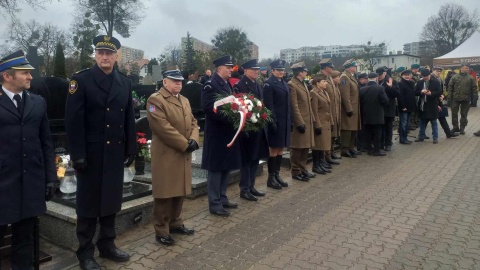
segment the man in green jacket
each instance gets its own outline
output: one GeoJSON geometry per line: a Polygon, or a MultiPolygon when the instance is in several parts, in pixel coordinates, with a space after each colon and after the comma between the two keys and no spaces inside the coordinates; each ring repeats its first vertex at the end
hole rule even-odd
{"type": "Polygon", "coordinates": [[[468,122],[467,117],[470,106],[471,99],[472,95],[474,99],[478,99],[478,94],[477,87],[475,83],[474,79],[469,73],[469,69],[468,65],[464,64],[460,67],[460,73],[453,76],[450,81],[448,85],[448,96],[451,103],[453,132],[460,132],[461,135],[465,134],[464,130],[468,122]],[[460,129],[458,123],[458,115],[459,109],[461,114],[460,125],[460,129]]]}

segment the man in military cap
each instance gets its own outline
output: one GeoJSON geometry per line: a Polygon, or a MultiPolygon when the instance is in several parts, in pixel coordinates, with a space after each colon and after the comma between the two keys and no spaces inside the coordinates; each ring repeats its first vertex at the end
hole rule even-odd
{"type": "Polygon", "coordinates": [[[365,73],[360,73],[357,78],[359,83],[359,86],[360,88],[367,85],[368,81],[368,75],[365,73]]]}
{"type": "Polygon", "coordinates": [[[420,68],[420,65],[418,64],[412,64],[411,67],[412,75],[412,79],[416,82],[417,82],[421,79],[420,70],[419,72],[420,68]]]}
{"type": "Polygon", "coordinates": [[[470,74],[470,69],[468,65],[465,64],[460,67],[460,73],[455,75],[450,79],[448,87],[448,93],[449,101],[451,101],[452,119],[453,132],[460,132],[461,135],[465,134],[465,128],[468,124],[468,120],[467,118],[470,107],[471,99],[478,99],[478,93],[477,86],[474,79],[470,74]],[[458,116],[459,110],[461,117],[459,122],[458,116]]]}
{"type": "Polygon", "coordinates": [[[387,70],[382,67],[375,70],[378,75],[378,84],[384,87],[385,92],[389,100],[388,104],[384,105],[384,112],[385,122],[383,126],[382,133],[381,147],[385,149],[385,151],[390,151],[393,144],[392,137],[393,139],[393,124],[395,116],[397,111],[396,102],[400,97],[400,93],[397,82],[391,77],[387,74],[387,70]]]}
{"type": "Polygon", "coordinates": [[[77,236],[79,243],[77,254],[81,269],[99,269],[100,267],[94,259],[94,247],[92,241],[98,219],[100,226],[100,233],[96,244],[102,258],[106,258],[117,262],[129,260],[130,256],[116,247],[113,241],[116,237],[115,226],[115,216],[121,209],[123,189],[123,176],[124,166],[130,166],[136,153],[136,141],[134,113],[132,103],[132,89],[130,79],[116,69],[114,65],[117,60],[117,51],[121,46],[119,41],[113,37],[100,35],[93,40],[96,64],[91,68],[78,72],[72,76],[70,83],[66,106],[65,122],[70,154],[73,168],[77,171],[77,194],[76,201],[77,223],[77,236]]]}
{"type": "Polygon", "coordinates": [[[179,70],[168,70],[163,73],[163,87],[157,92],[151,95],[147,101],[147,116],[152,132],[151,158],[152,178],[152,190],[154,199],[153,212],[153,221],[157,241],[164,245],[173,245],[176,241],[169,235],[172,233],[186,235],[194,235],[194,230],[185,227],[181,218],[181,214],[184,196],[190,194],[192,178],[191,171],[191,160],[192,152],[198,149],[199,131],[196,120],[193,115],[188,99],[181,95],[183,76],[179,70]]]}
{"type": "MultiPolygon", "coordinates": [[[[201,97],[201,101],[202,107],[206,115],[205,120],[204,142],[203,146],[202,163],[201,167],[208,171],[207,179],[209,208],[210,213],[220,216],[230,216],[229,208],[238,208],[237,203],[230,201],[227,197],[226,192],[230,171],[241,168],[241,154],[240,141],[237,139],[231,147],[226,147],[234,136],[236,131],[232,123],[221,113],[213,110],[215,101],[221,96],[226,96],[234,94],[228,80],[231,76],[233,67],[232,58],[229,54],[213,61],[216,70],[211,80],[207,81],[204,86],[201,97]]],[[[222,111],[222,106],[217,109],[222,111]]]]}
{"type": "Polygon", "coordinates": [[[329,59],[322,59],[319,63],[320,65],[321,73],[327,76],[327,80],[328,84],[326,90],[331,102],[331,113],[333,120],[332,130],[331,134],[332,138],[331,137],[332,143],[331,142],[332,150],[325,153],[326,161],[330,164],[339,164],[339,162],[333,159],[339,159],[342,157],[335,153],[334,152],[334,143],[336,139],[340,136],[341,129],[341,95],[337,85],[331,76],[333,72],[339,72],[334,70],[335,66],[329,59]]]}
{"type": "Polygon", "coordinates": [[[259,71],[260,71],[256,79],[257,83],[260,87],[263,87],[264,84],[267,79],[268,79],[267,74],[268,72],[267,67],[260,67],[259,71]]]}
{"type": "Polygon", "coordinates": [[[360,152],[355,151],[356,141],[356,134],[359,129],[360,131],[361,123],[360,115],[359,92],[358,83],[355,77],[356,68],[357,66],[354,59],[348,59],[343,65],[344,71],[340,78],[340,86],[339,86],[342,102],[341,128],[342,156],[346,157],[355,158],[360,152]]]}
{"type": "MultiPolygon", "coordinates": [[[[255,179],[260,159],[268,158],[269,154],[265,130],[262,130],[255,132],[242,133],[240,138],[241,142],[242,157],[241,177],[239,185],[240,187],[240,197],[246,200],[253,201],[257,201],[259,196],[263,196],[266,194],[255,189],[255,179]]],[[[258,67],[258,59],[252,59],[241,65],[244,71],[244,75],[240,81],[233,86],[233,90],[236,94],[241,93],[254,95],[258,99],[263,101],[263,91],[256,81],[260,67],[258,67]]]]}
{"type": "Polygon", "coordinates": [[[292,113],[292,119],[293,127],[292,138],[290,147],[291,161],[291,173],[294,180],[307,181],[311,178],[315,177],[315,174],[308,172],[306,166],[309,150],[314,144],[314,137],[313,122],[315,121],[312,110],[310,93],[304,81],[307,75],[308,70],[307,70],[303,61],[292,65],[293,77],[288,83],[290,90],[290,94],[292,113]]]}
{"type": "Polygon", "coordinates": [[[0,150],[0,204],[1,208],[0,221],[0,247],[2,244],[8,224],[11,224],[12,237],[11,244],[11,265],[13,269],[33,269],[34,237],[35,219],[46,211],[45,201],[51,200],[54,190],[54,184],[57,180],[55,164],[55,156],[47,116],[47,108],[45,100],[41,97],[28,92],[32,78],[30,72],[34,69],[27,60],[23,51],[18,51],[5,57],[0,60],[0,82],[2,86],[0,90],[0,150]]]}

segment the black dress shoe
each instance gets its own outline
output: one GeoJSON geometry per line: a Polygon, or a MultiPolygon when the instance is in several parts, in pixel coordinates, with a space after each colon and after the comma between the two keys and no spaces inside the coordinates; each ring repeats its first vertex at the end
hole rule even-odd
{"type": "Polygon", "coordinates": [[[423,139],[429,140],[427,139],[429,139],[431,138],[427,136],[423,139]]]}
{"type": "Polygon", "coordinates": [[[385,147],[385,151],[391,151],[391,146],[390,145],[386,145],[385,147]]]}
{"type": "Polygon", "coordinates": [[[220,209],[222,210],[210,210],[210,213],[214,215],[226,217],[230,215],[230,212],[229,211],[225,209],[220,209]]]}
{"type": "Polygon", "coordinates": [[[400,144],[402,144],[408,145],[412,144],[412,141],[406,140],[408,141],[400,142],[400,144]]]}
{"type": "Polygon", "coordinates": [[[301,173],[293,176],[292,175],[292,179],[301,181],[305,181],[305,182],[309,181],[309,178],[305,178],[301,173]]]}
{"type": "Polygon", "coordinates": [[[250,188],[250,193],[255,196],[260,197],[265,196],[265,193],[257,190],[255,189],[257,188],[254,187],[250,188]]]}
{"type": "Polygon", "coordinates": [[[326,175],[326,173],[322,168],[320,165],[315,165],[314,167],[313,165],[312,171],[315,173],[323,175],[326,175]]]}
{"type": "Polygon", "coordinates": [[[102,250],[99,252],[99,256],[100,258],[104,258],[115,262],[124,262],[129,260],[130,259],[130,255],[127,253],[117,248],[111,248],[113,249],[106,250],[102,250]]]}
{"type": "Polygon", "coordinates": [[[351,157],[352,158],[356,158],[357,156],[357,152],[355,151],[349,151],[349,153],[351,157]]]}
{"type": "Polygon", "coordinates": [[[331,165],[340,165],[340,162],[332,159],[331,160],[327,160],[327,164],[328,163],[331,165]]]}
{"type": "Polygon", "coordinates": [[[245,200],[252,201],[258,201],[258,199],[253,195],[249,192],[241,192],[240,194],[240,198],[247,199],[245,200]]]}
{"type": "Polygon", "coordinates": [[[196,232],[192,229],[186,228],[183,224],[182,226],[174,228],[170,228],[170,233],[176,234],[187,235],[192,235],[196,232]]]}
{"type": "Polygon", "coordinates": [[[438,140],[434,139],[433,142],[433,144],[438,144],[438,140]]]}
{"type": "Polygon", "coordinates": [[[275,179],[278,184],[283,188],[284,187],[288,187],[288,183],[283,180],[279,175],[278,173],[275,173],[275,179]]]}
{"type": "Polygon", "coordinates": [[[320,166],[321,169],[327,173],[331,173],[332,171],[331,172],[330,168],[325,167],[323,163],[321,163],[320,166]]]}
{"type": "Polygon", "coordinates": [[[382,151],[378,151],[380,152],[375,152],[374,151],[373,156],[386,156],[386,153],[382,151]]]}
{"type": "Polygon", "coordinates": [[[356,155],[362,155],[362,152],[360,151],[354,150],[350,151],[352,152],[356,155]]]}
{"type": "Polygon", "coordinates": [[[415,142],[423,142],[424,140],[425,139],[417,138],[417,139],[413,141],[415,142]]]}
{"type": "Polygon", "coordinates": [[[321,161],[320,164],[321,166],[326,168],[328,169],[332,169],[332,165],[330,164],[326,161],[321,161]]]}
{"type": "Polygon", "coordinates": [[[165,236],[156,236],[156,241],[160,243],[161,244],[168,246],[171,246],[175,244],[175,240],[169,235],[165,236]]]}
{"type": "Polygon", "coordinates": [[[225,208],[229,208],[231,209],[238,208],[238,204],[234,202],[228,202],[224,204],[221,205],[225,208]]]}
{"type": "Polygon", "coordinates": [[[305,172],[302,172],[302,174],[304,178],[310,178],[308,179],[313,178],[316,176],[316,175],[307,171],[303,171],[305,172]]]}
{"type": "Polygon", "coordinates": [[[445,136],[448,138],[458,137],[460,135],[458,133],[452,132],[448,134],[445,136]]]}
{"type": "Polygon", "coordinates": [[[333,159],[341,159],[342,158],[341,155],[336,154],[338,153],[331,153],[332,160],[333,159]]]}
{"type": "Polygon", "coordinates": [[[79,266],[82,270],[100,270],[100,265],[93,259],[95,258],[87,258],[86,260],[80,261],[79,266]]]}
{"type": "Polygon", "coordinates": [[[344,157],[352,158],[352,156],[350,152],[343,152],[342,151],[341,156],[344,157]]]}

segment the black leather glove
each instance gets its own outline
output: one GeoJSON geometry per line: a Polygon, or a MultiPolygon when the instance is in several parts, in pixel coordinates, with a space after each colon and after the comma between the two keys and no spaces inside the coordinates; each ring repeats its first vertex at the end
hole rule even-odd
{"type": "Polygon", "coordinates": [[[72,163],[72,167],[77,171],[83,172],[84,171],[87,169],[87,163],[85,159],[80,159],[76,160],[73,160],[72,163]]]}
{"type": "Polygon", "coordinates": [[[129,167],[133,162],[135,158],[135,155],[127,155],[125,158],[125,159],[124,163],[125,167],[129,167]]]}
{"type": "Polygon", "coordinates": [[[351,110],[350,112],[346,112],[346,115],[349,117],[353,116],[353,112],[351,110]]]}
{"type": "Polygon", "coordinates": [[[46,185],[45,198],[46,201],[50,201],[53,197],[56,190],[54,181],[46,185]]]}
{"type": "Polygon", "coordinates": [[[322,128],[315,128],[315,135],[321,135],[322,133],[322,128]]]}
{"type": "Polygon", "coordinates": [[[305,125],[301,125],[297,127],[297,129],[300,133],[304,134],[306,130],[306,129],[305,125]]]}
{"type": "Polygon", "coordinates": [[[188,146],[186,150],[184,151],[190,153],[198,149],[199,149],[199,147],[196,141],[192,139],[189,139],[188,142],[188,146]]]}

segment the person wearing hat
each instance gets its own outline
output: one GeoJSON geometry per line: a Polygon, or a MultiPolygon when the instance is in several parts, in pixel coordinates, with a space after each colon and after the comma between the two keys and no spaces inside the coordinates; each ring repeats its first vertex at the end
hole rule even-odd
{"type": "Polygon", "coordinates": [[[412,78],[412,74],[411,70],[407,70],[403,69],[401,73],[401,79],[398,85],[400,93],[400,98],[398,98],[399,126],[399,140],[400,144],[408,145],[412,143],[412,141],[408,140],[408,135],[409,131],[408,126],[410,122],[410,117],[413,112],[415,112],[416,108],[415,87],[415,83],[412,78]]]}
{"type": "Polygon", "coordinates": [[[94,246],[92,242],[98,220],[100,224],[100,232],[96,245],[100,253],[100,257],[119,262],[129,260],[130,256],[125,252],[118,249],[114,242],[116,237],[115,226],[115,216],[121,210],[123,191],[124,168],[131,165],[137,152],[136,144],[135,121],[132,100],[132,83],[128,77],[117,70],[114,65],[118,58],[117,51],[122,46],[116,38],[103,35],[94,38],[93,43],[95,47],[95,63],[92,68],[83,70],[74,74],[69,84],[65,115],[65,124],[71,161],[77,176],[77,191],[76,202],[77,224],[76,232],[79,245],[77,251],[77,256],[81,269],[99,269],[100,267],[94,259],[94,246]]]}
{"type": "Polygon", "coordinates": [[[451,101],[452,119],[453,132],[460,132],[461,135],[465,134],[465,128],[468,123],[467,115],[470,108],[470,104],[472,99],[474,100],[478,99],[478,90],[474,78],[470,74],[470,69],[468,65],[465,64],[460,67],[460,73],[455,75],[450,79],[448,87],[448,93],[449,101],[451,101]],[[458,116],[459,110],[461,117],[459,122],[458,116]]]}
{"type": "Polygon", "coordinates": [[[343,65],[344,71],[340,77],[340,84],[339,88],[342,102],[341,131],[342,156],[346,157],[355,158],[362,153],[355,150],[356,144],[356,132],[361,129],[360,107],[359,100],[358,83],[355,77],[356,67],[357,67],[356,62],[352,59],[348,59],[343,65]]]}
{"type": "Polygon", "coordinates": [[[398,88],[397,82],[393,80],[393,78],[388,75],[385,68],[381,67],[376,69],[376,73],[379,75],[377,79],[379,85],[384,87],[387,96],[389,100],[388,104],[384,108],[384,115],[385,119],[384,124],[382,130],[381,147],[386,151],[390,151],[393,144],[393,124],[395,117],[397,111],[396,102],[400,97],[400,92],[398,88]]]}
{"type": "Polygon", "coordinates": [[[2,210],[0,217],[0,244],[2,244],[8,225],[11,224],[11,265],[13,269],[33,269],[34,261],[34,229],[37,217],[43,214],[46,210],[46,201],[50,200],[54,193],[54,186],[57,179],[54,148],[48,122],[46,101],[40,96],[32,94],[28,91],[32,78],[30,73],[33,68],[28,61],[23,51],[18,51],[0,59],[0,121],[0,163],[0,203],[2,210]]]}
{"type": "Polygon", "coordinates": [[[315,121],[311,105],[311,99],[309,91],[304,81],[307,75],[307,70],[303,61],[292,65],[293,78],[288,83],[290,94],[292,113],[292,119],[293,125],[292,138],[290,146],[291,162],[291,173],[293,179],[301,181],[309,181],[309,179],[315,177],[315,174],[309,173],[306,167],[309,149],[314,146],[314,130],[313,122],[315,121]]]}
{"type": "Polygon", "coordinates": [[[364,73],[360,73],[357,78],[358,78],[359,87],[362,87],[367,85],[368,81],[368,74],[364,73]]]}
{"type": "Polygon", "coordinates": [[[288,85],[283,79],[285,71],[285,60],[276,60],[270,63],[272,74],[266,81],[263,87],[263,95],[265,107],[271,111],[271,117],[273,121],[268,123],[267,130],[267,142],[269,149],[269,156],[267,162],[268,173],[267,186],[273,189],[279,190],[283,188],[288,187],[288,183],[283,180],[280,176],[280,170],[282,162],[284,148],[289,147],[291,140],[291,110],[290,93],[288,85]]]}
{"type": "Polygon", "coordinates": [[[321,74],[324,74],[327,78],[328,84],[326,90],[330,98],[331,103],[330,103],[332,119],[333,119],[331,133],[332,136],[331,141],[331,150],[325,153],[325,158],[328,163],[333,165],[337,165],[340,163],[334,159],[339,159],[342,157],[334,153],[334,143],[336,139],[340,136],[340,130],[341,124],[340,120],[341,114],[341,98],[340,92],[337,85],[334,81],[331,75],[334,73],[340,73],[334,70],[335,67],[331,61],[322,59],[319,64],[320,64],[321,74]]]}
{"type": "Polygon", "coordinates": [[[418,110],[420,122],[420,128],[419,132],[418,137],[414,142],[423,142],[426,136],[425,131],[427,123],[430,122],[432,127],[433,144],[438,144],[438,129],[437,120],[439,116],[439,112],[438,108],[439,102],[439,98],[442,94],[442,90],[440,89],[440,85],[437,80],[430,75],[430,70],[426,69],[422,69],[421,74],[423,79],[416,83],[415,92],[416,96],[419,96],[418,106],[418,110]]]}
{"type": "MultiPolygon", "coordinates": [[[[266,134],[264,129],[256,132],[241,133],[240,141],[241,139],[242,166],[240,171],[241,177],[239,185],[240,189],[240,198],[251,201],[257,201],[259,196],[264,196],[265,192],[258,191],[255,187],[255,179],[260,159],[266,159],[269,155],[266,134]]],[[[258,59],[252,59],[241,65],[244,71],[244,75],[240,81],[233,86],[233,91],[238,94],[240,93],[249,94],[262,101],[263,99],[263,91],[256,81],[260,67],[258,67],[258,59]]]]}
{"type": "Polygon", "coordinates": [[[421,79],[419,69],[420,71],[420,65],[418,64],[412,64],[411,66],[412,78],[415,82],[415,83],[419,81],[421,79]]]}
{"type": "Polygon", "coordinates": [[[259,71],[260,71],[256,79],[257,83],[260,87],[264,87],[263,86],[268,78],[267,73],[268,75],[268,72],[267,67],[260,67],[259,71]]]}
{"type": "Polygon", "coordinates": [[[153,221],[157,241],[164,245],[172,245],[176,242],[169,234],[193,235],[194,230],[185,227],[181,218],[181,214],[184,197],[191,193],[191,183],[192,179],[191,164],[192,152],[199,149],[199,130],[196,120],[193,115],[188,99],[181,95],[183,77],[179,70],[168,70],[163,73],[163,87],[149,97],[146,104],[148,121],[152,132],[151,156],[152,172],[152,194],[154,198],[153,209],[153,221]]]}
{"type": "MultiPolygon", "coordinates": [[[[220,112],[214,112],[214,103],[218,100],[219,96],[227,96],[233,94],[233,90],[227,80],[231,77],[233,67],[232,58],[229,54],[212,61],[217,69],[211,79],[205,84],[201,94],[201,101],[202,107],[205,113],[205,123],[204,138],[201,168],[208,171],[207,182],[209,210],[211,214],[221,216],[229,216],[230,212],[226,209],[233,208],[237,208],[238,204],[229,200],[226,194],[230,171],[241,168],[241,156],[240,140],[236,140],[231,147],[227,147],[234,136],[236,131],[233,124],[220,112]]],[[[222,105],[217,109],[222,111],[222,105]]]]}
{"type": "Polygon", "coordinates": [[[326,153],[331,151],[331,129],[333,122],[333,118],[331,114],[331,100],[326,90],[328,85],[329,85],[327,76],[323,74],[313,76],[312,83],[313,88],[310,92],[312,109],[315,120],[314,124],[315,142],[312,148],[312,156],[313,160],[312,171],[319,174],[323,174],[330,173],[332,167],[326,160],[326,153]]]}
{"type": "Polygon", "coordinates": [[[366,86],[360,88],[359,92],[361,108],[362,122],[365,129],[364,133],[365,143],[369,155],[378,156],[385,156],[386,154],[381,148],[381,142],[382,128],[385,122],[384,112],[384,108],[388,103],[389,100],[386,94],[383,86],[378,85],[378,80],[379,76],[377,72],[368,73],[368,82],[366,86]]]}

